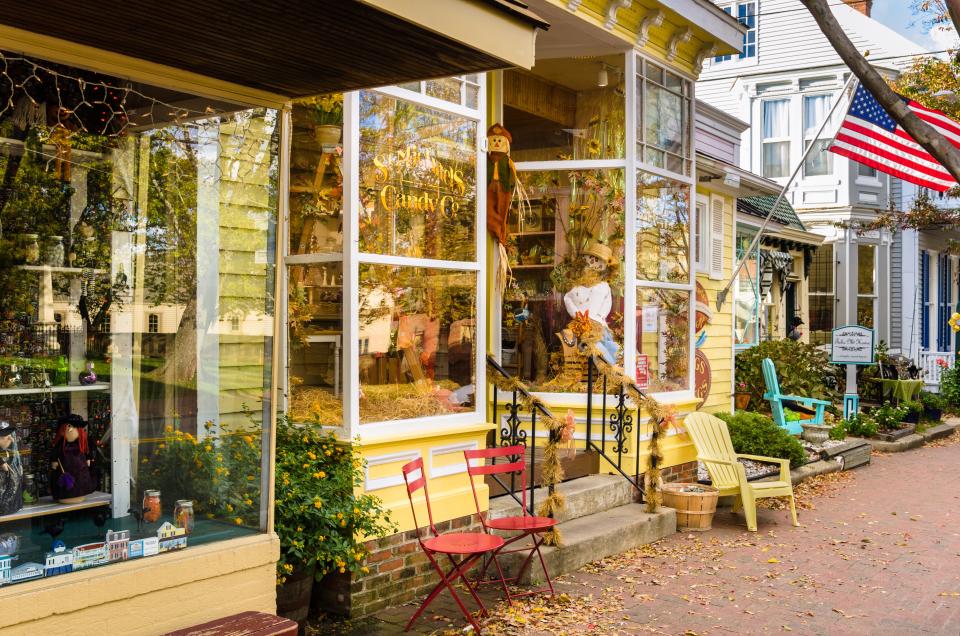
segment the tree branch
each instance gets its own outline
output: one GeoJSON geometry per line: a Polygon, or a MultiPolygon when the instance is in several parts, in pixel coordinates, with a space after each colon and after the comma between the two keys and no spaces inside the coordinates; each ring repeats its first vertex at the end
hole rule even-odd
{"type": "Polygon", "coordinates": [[[957,33],[960,34],[960,0],[945,0],[948,15],[957,33]]]}
{"type": "MultiPolygon", "coordinates": [[[[914,114],[908,107],[906,102],[890,88],[882,77],[859,52],[849,39],[831,12],[826,0],[800,0],[809,11],[830,43],[845,63],[871,93],[886,111],[911,137],[934,157],[956,180],[960,182],[960,152],[931,126],[914,114]]],[[[960,4],[960,0],[948,0],[951,6],[960,4]]]]}

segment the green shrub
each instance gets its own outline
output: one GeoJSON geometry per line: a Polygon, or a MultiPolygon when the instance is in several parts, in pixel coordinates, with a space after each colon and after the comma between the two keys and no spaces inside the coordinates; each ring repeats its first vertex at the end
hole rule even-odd
{"type": "Polygon", "coordinates": [[[831,429],[829,433],[829,439],[833,440],[840,441],[844,440],[848,434],[845,422],[845,420],[841,420],[834,425],[831,429]]]}
{"type": "Polygon", "coordinates": [[[768,417],[758,413],[743,411],[738,411],[733,415],[722,413],[717,415],[727,423],[734,449],[737,453],[766,456],[790,460],[791,467],[797,467],[807,462],[807,456],[800,442],[784,429],[778,426],[768,417]]]}
{"type": "Polygon", "coordinates": [[[364,462],[357,446],[337,440],[334,436],[325,434],[319,426],[294,424],[282,416],[277,419],[276,442],[275,529],[280,541],[280,556],[277,566],[277,582],[281,585],[296,567],[315,565],[317,579],[329,572],[367,573],[364,560],[369,552],[363,543],[369,539],[382,537],[396,530],[377,497],[367,494],[357,494],[364,478],[364,462]]]}
{"type": "Polygon", "coordinates": [[[867,414],[855,414],[849,418],[842,420],[841,424],[849,435],[864,438],[870,438],[877,434],[878,430],[878,426],[875,420],[867,414]]]}
{"type": "Polygon", "coordinates": [[[921,391],[918,398],[924,410],[921,416],[921,421],[939,421],[943,413],[949,409],[949,405],[942,395],[935,393],[925,391],[921,391]]]}
{"type": "Polygon", "coordinates": [[[784,408],[784,420],[787,422],[795,422],[801,420],[800,413],[795,412],[788,408],[784,408]]]}
{"type": "Polygon", "coordinates": [[[940,380],[940,393],[946,404],[946,410],[953,412],[960,411],[960,359],[959,357],[953,366],[943,369],[940,380]]]}
{"type": "Polygon", "coordinates": [[[906,407],[899,407],[887,403],[874,409],[870,414],[880,430],[889,431],[902,428],[902,423],[907,413],[906,407]]]}
{"type": "Polygon", "coordinates": [[[772,359],[776,368],[782,393],[833,401],[840,396],[832,387],[837,386],[837,367],[830,365],[827,354],[816,347],[798,341],[785,340],[763,342],[749,349],[738,352],[735,359],[735,370],[738,386],[742,383],[745,392],[751,393],[750,410],[769,410],[768,404],[763,398],[766,388],[762,370],[762,360],[768,357],[772,359]]]}

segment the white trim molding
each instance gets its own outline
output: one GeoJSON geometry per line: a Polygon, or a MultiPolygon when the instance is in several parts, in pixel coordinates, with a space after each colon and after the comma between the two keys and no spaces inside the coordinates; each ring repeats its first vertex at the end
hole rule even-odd
{"type": "Polygon", "coordinates": [[[475,441],[472,442],[453,444],[430,448],[428,460],[429,466],[429,474],[431,479],[458,474],[466,472],[467,468],[465,461],[439,467],[434,467],[434,461],[437,456],[452,454],[462,454],[464,450],[478,450],[478,443],[475,441]]]}
{"type": "Polygon", "coordinates": [[[367,457],[365,470],[364,487],[365,492],[369,492],[397,486],[405,484],[401,473],[398,471],[396,475],[374,478],[370,478],[370,468],[374,466],[413,461],[421,456],[419,450],[411,450],[367,457]]]}

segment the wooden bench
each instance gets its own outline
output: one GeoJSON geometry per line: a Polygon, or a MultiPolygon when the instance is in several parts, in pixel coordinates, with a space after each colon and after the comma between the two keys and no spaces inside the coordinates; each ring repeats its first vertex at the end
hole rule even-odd
{"type": "Polygon", "coordinates": [[[218,619],[199,625],[167,633],[165,636],[298,636],[298,625],[295,621],[263,612],[249,611],[218,619]]]}

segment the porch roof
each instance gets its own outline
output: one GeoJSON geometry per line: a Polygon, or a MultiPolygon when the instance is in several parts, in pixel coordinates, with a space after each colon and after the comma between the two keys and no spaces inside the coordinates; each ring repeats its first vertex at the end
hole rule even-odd
{"type": "MultiPolygon", "coordinates": [[[[754,196],[741,197],[737,199],[737,212],[747,214],[761,218],[765,218],[770,213],[777,198],[773,195],[758,195],[754,196]]],[[[784,226],[803,231],[806,229],[791,204],[782,199],[770,219],[784,226]]]]}
{"type": "MultiPolygon", "coordinates": [[[[190,73],[253,90],[276,100],[517,66],[532,67],[536,31],[550,26],[518,0],[446,0],[442,3],[410,2],[403,0],[348,0],[318,3],[307,0],[240,3],[230,0],[208,0],[200,4],[190,0],[170,0],[160,3],[134,3],[105,11],[102,3],[46,0],[25,6],[7,2],[0,10],[0,26],[8,49],[39,56],[40,52],[19,44],[28,40],[18,34],[45,36],[44,48],[55,52],[59,41],[127,58],[190,73]]],[[[86,63],[92,66],[102,62],[95,57],[86,63]]]]}

